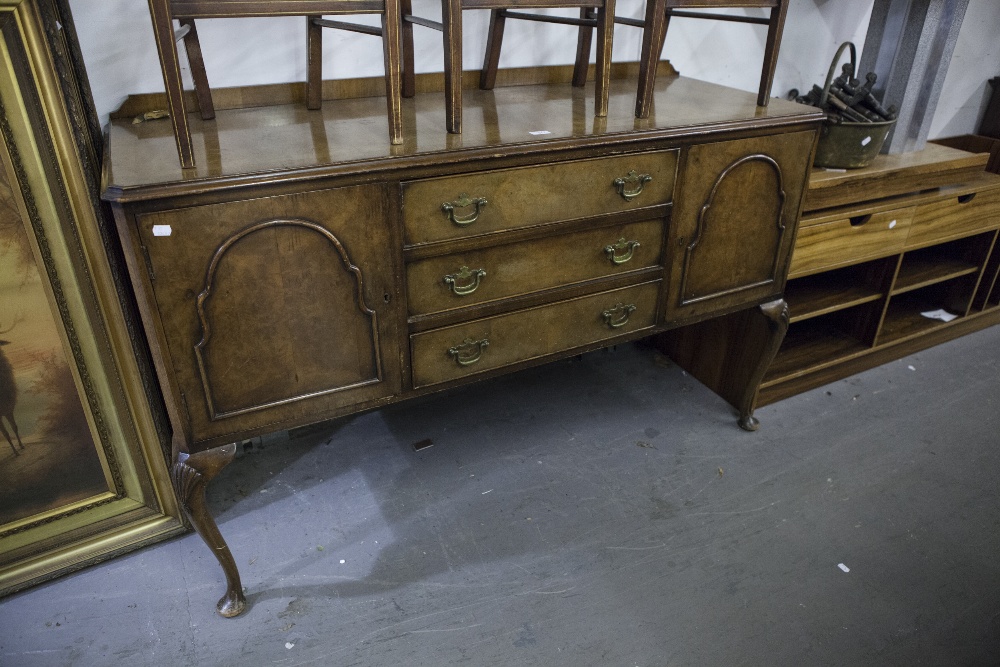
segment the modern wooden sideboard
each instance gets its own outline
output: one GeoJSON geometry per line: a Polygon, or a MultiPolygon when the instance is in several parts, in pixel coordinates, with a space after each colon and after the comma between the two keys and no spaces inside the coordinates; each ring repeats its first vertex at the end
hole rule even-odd
{"type": "MultiPolygon", "coordinates": [[[[1000,175],[984,172],[988,157],[929,143],[924,150],[896,155],[880,155],[868,168],[846,171],[813,169],[805,199],[804,210],[793,252],[785,294],[790,314],[789,332],[759,385],[758,405],[771,403],[1000,322],[1000,175]]],[[[730,342],[740,337],[743,325],[739,313],[676,331],[667,336],[666,351],[691,373],[722,394],[728,379],[721,361],[730,342]]]]}
{"type": "Polygon", "coordinates": [[[170,122],[116,122],[109,129],[104,194],[114,211],[174,433],[172,480],[192,522],[224,567],[228,588],[217,609],[229,617],[246,607],[237,568],[204,502],[204,485],[232,460],[238,440],[365,410],[730,313],[746,313],[743,343],[729,361],[730,399],[745,429],[757,427],[752,414],[755,391],[788,326],[782,295],[821,115],[817,110],[777,99],[759,109],[755,95],[674,76],[660,78],[648,120],[633,117],[635,80],[613,81],[608,117],[593,116],[592,89],[536,85],[467,92],[464,134],[446,134],[438,94],[422,94],[404,102],[404,142],[392,147],[384,137],[384,101],[378,98],[335,101],[314,112],[295,105],[221,111],[213,122],[190,118],[197,168],[179,169],[170,122]]]}

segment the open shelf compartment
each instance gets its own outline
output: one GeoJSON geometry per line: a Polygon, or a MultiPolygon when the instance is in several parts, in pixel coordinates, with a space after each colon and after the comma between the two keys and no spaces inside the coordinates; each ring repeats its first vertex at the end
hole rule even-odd
{"type": "Polygon", "coordinates": [[[968,314],[977,276],[969,275],[938,283],[896,296],[891,297],[877,339],[877,345],[892,344],[930,331],[949,324],[942,320],[922,315],[922,313],[942,310],[959,318],[968,314]]]}
{"type": "Polygon", "coordinates": [[[789,306],[791,324],[879,300],[885,296],[887,284],[898,258],[894,256],[840,269],[789,280],[786,286],[785,298],[789,306]]]}
{"type": "Polygon", "coordinates": [[[993,246],[973,301],[973,310],[981,311],[1000,305],[1000,245],[994,240],[993,246]]]}
{"type": "Polygon", "coordinates": [[[762,386],[773,385],[865,353],[872,348],[873,330],[881,313],[883,302],[879,299],[848,308],[798,321],[790,325],[781,347],[764,378],[762,386]]]}
{"type": "Polygon", "coordinates": [[[979,273],[983,266],[993,244],[995,232],[989,232],[938,245],[906,252],[903,256],[902,262],[892,290],[894,296],[960,277],[979,273]]]}

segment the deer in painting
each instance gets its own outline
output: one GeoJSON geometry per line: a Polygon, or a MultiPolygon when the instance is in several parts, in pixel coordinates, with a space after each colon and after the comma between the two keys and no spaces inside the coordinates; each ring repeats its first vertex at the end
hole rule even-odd
{"type": "MultiPolygon", "coordinates": [[[[23,450],[24,446],[20,438],[17,425],[14,419],[14,410],[17,398],[17,388],[12,366],[6,356],[3,348],[10,342],[0,338],[0,429],[9,444],[15,455],[21,455],[11,438],[7,426],[12,430],[18,446],[23,450]]],[[[15,319],[14,323],[0,331],[0,336],[10,332],[19,320],[15,319]]]]}

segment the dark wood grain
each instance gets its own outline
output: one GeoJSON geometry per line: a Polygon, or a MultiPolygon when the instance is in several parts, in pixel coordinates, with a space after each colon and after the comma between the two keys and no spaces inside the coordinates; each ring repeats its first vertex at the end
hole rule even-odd
{"type": "Polygon", "coordinates": [[[413,385],[419,387],[461,377],[468,377],[480,372],[551,354],[601,340],[610,340],[619,335],[652,328],[656,324],[660,281],[558,303],[414,335],[411,339],[413,362],[413,385]],[[468,366],[460,366],[448,353],[449,349],[468,339],[489,341],[480,361],[468,366]],[[621,327],[611,327],[602,314],[620,304],[635,308],[621,327]]]}
{"type": "MultiPolygon", "coordinates": [[[[569,218],[606,215],[669,203],[672,199],[678,154],[676,150],[562,163],[511,170],[495,171],[403,183],[403,220],[408,244],[416,244],[472,236],[533,225],[558,222],[569,218]],[[475,221],[464,225],[455,224],[442,208],[443,204],[456,202],[462,193],[487,200],[475,221]],[[626,177],[633,171],[650,179],[642,185],[640,194],[627,201],[615,188],[615,179],[626,177]]],[[[454,217],[468,219],[475,215],[475,206],[456,207],[454,217]]]]}
{"type": "Polygon", "coordinates": [[[811,132],[786,134],[769,140],[747,139],[692,147],[685,157],[671,228],[671,277],[680,290],[666,306],[671,317],[693,316],[713,310],[751,305],[782,290],[805,184],[802,175],[808,167],[815,138],[811,132]]]}
{"type": "Polygon", "coordinates": [[[406,270],[407,302],[411,314],[422,314],[467,307],[473,304],[515,296],[660,265],[663,253],[664,225],[661,219],[572,233],[475,251],[442,256],[409,263],[406,270]],[[475,283],[478,287],[468,294],[459,294],[443,280],[446,275],[456,275],[463,266],[473,271],[482,270],[481,278],[457,280],[458,287],[475,283]],[[623,250],[611,252],[620,263],[614,263],[605,250],[621,240],[626,241],[623,250]]]}
{"type": "Polygon", "coordinates": [[[136,221],[138,239],[149,259],[149,270],[172,370],[185,397],[184,412],[195,442],[225,436],[235,439],[240,430],[398,392],[401,387],[394,319],[396,305],[393,261],[386,261],[382,248],[389,247],[389,218],[383,188],[366,186],[213,204],[141,215],[136,221]]]}
{"type": "Polygon", "coordinates": [[[656,345],[679,365],[701,382],[727,400],[738,411],[738,424],[745,430],[756,430],[760,425],[754,414],[758,389],[789,329],[787,304],[780,298],[752,308],[745,309],[676,329],[656,337],[656,345]]]}
{"type": "Polygon", "coordinates": [[[607,122],[589,110],[588,92],[562,84],[472,93],[484,112],[470,116],[463,135],[447,134],[438,95],[418,93],[403,105],[404,145],[393,147],[375,127],[384,114],[381,98],[335,101],[314,113],[294,106],[219,112],[216,121],[193,121],[198,168],[186,171],[157,158],[172,154],[173,133],[168,125],[113,125],[104,196],[111,201],[174,432],[174,469],[203,475],[188,495],[192,519],[222,564],[228,584],[219,613],[230,615],[242,609],[238,573],[212,518],[200,504],[206,478],[191,461],[215,465],[218,444],[373,408],[741,310],[748,331],[729,337],[729,353],[715,361],[726,380],[720,393],[737,408],[743,427],[752,427],[756,390],[787,325],[787,309],[780,299],[820,113],[782,102],[760,111],[749,94],[667,77],[657,84],[656,101],[663,116],[640,121],[631,116],[630,82],[614,82],[607,122]]]}
{"type": "Polygon", "coordinates": [[[215,121],[202,121],[195,116],[189,118],[197,168],[182,170],[175,159],[176,143],[168,120],[133,125],[130,119],[113,122],[109,130],[110,161],[105,163],[105,184],[109,198],[123,200],[146,196],[160,197],[220,186],[256,186],[284,179],[366,172],[379,173],[405,166],[433,164],[435,173],[441,174],[445,157],[461,172],[463,161],[488,160],[495,164],[522,156],[585,148],[600,148],[620,152],[623,146],[674,138],[682,142],[705,132],[752,132],[813,123],[823,116],[815,109],[777,99],[764,111],[759,110],[752,94],[681,77],[661,77],[656,86],[656,111],[645,121],[633,118],[634,80],[613,80],[606,125],[596,128],[587,90],[565,85],[526,85],[465,93],[469,109],[495,109],[495,115],[469,114],[463,134],[459,137],[446,133],[439,95],[418,93],[404,108],[404,140],[401,146],[390,145],[378,120],[384,117],[384,98],[375,97],[331,101],[315,113],[295,104],[218,111],[215,121]],[[209,150],[213,136],[219,149],[209,150]],[[551,134],[530,135],[543,130],[551,134]]]}

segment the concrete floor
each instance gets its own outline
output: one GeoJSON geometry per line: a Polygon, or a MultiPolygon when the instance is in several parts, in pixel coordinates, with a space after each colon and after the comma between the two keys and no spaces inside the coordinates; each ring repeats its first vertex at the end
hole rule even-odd
{"type": "Polygon", "coordinates": [[[251,609],[233,621],[215,616],[214,605],[223,588],[221,572],[199,538],[191,534],[35,588],[0,602],[0,665],[56,665],[568,665],[1000,665],[1000,513],[998,401],[1000,394],[1000,326],[759,410],[763,428],[755,434],[741,432],[728,405],[646,347],[626,346],[415,402],[255,443],[212,487],[210,502],[241,568],[251,609]],[[434,445],[417,453],[411,445],[426,438],[434,445]]]}

